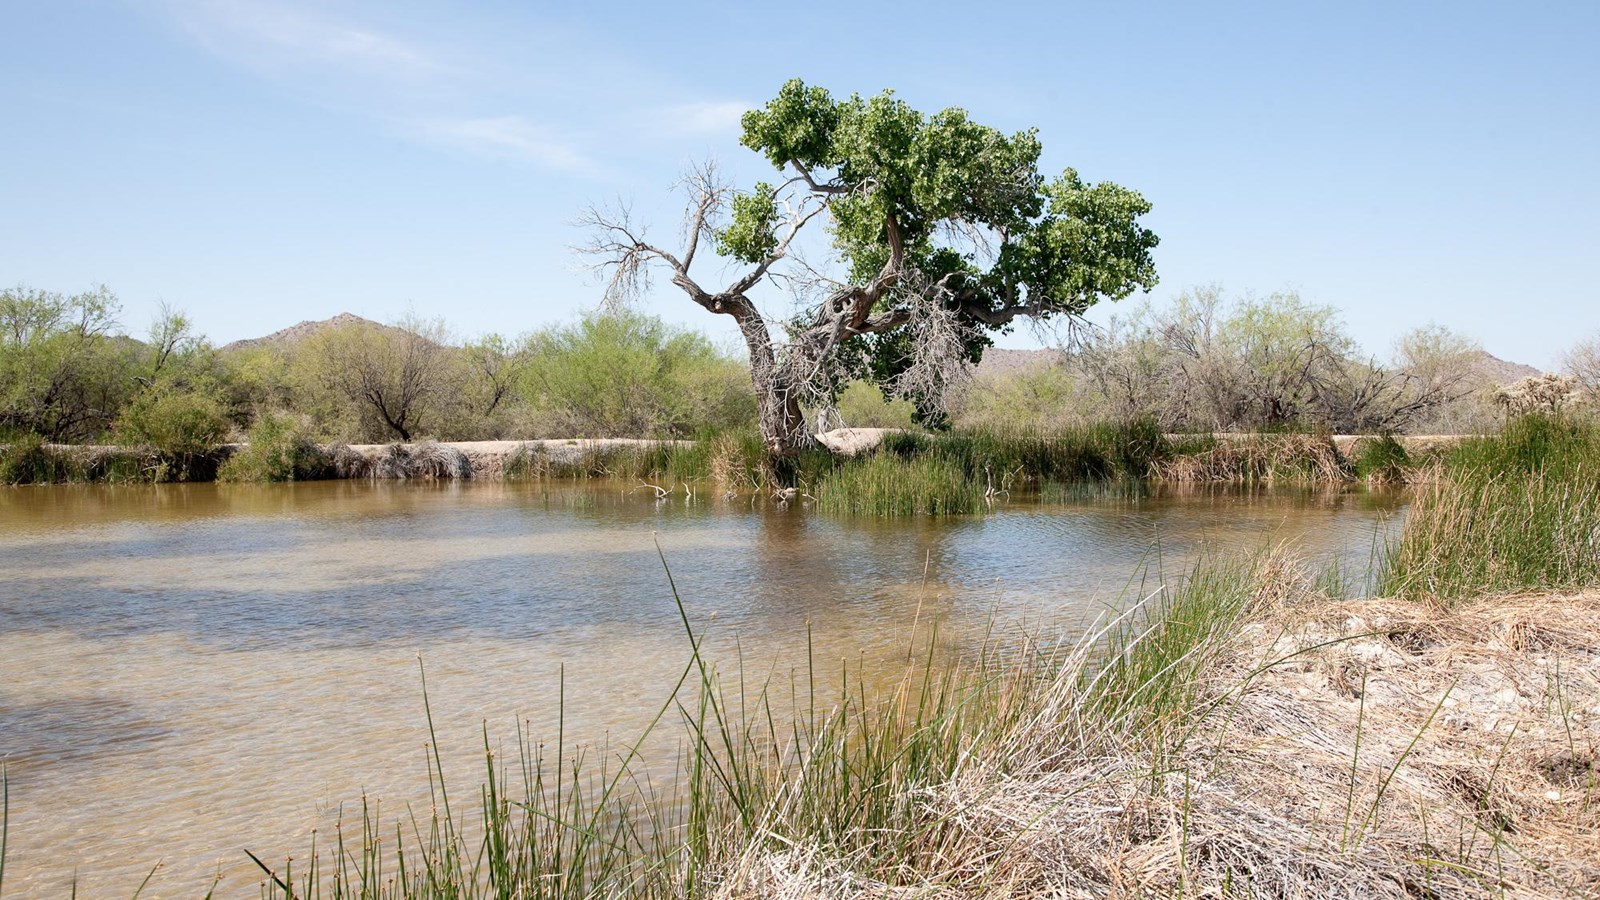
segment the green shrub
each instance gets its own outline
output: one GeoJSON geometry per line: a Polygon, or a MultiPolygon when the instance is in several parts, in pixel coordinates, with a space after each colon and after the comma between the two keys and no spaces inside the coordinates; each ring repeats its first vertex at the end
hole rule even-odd
{"type": "Polygon", "coordinates": [[[151,474],[153,480],[208,480],[214,476],[220,456],[217,448],[224,440],[228,430],[228,422],[222,405],[208,394],[164,383],[150,388],[133,400],[118,419],[116,432],[120,442],[152,452],[158,461],[151,474]]]}
{"type": "Polygon", "coordinates": [[[529,337],[525,347],[527,360],[518,377],[521,397],[534,410],[535,430],[548,437],[686,437],[701,431],[745,427],[755,420],[755,403],[746,364],[722,353],[702,335],[638,314],[593,314],[572,325],[549,329],[529,337]]]}
{"type": "Polygon", "coordinates": [[[334,476],[334,460],[331,454],[320,447],[287,415],[267,413],[262,415],[249,433],[247,443],[224,462],[218,472],[218,480],[237,482],[280,482],[324,479],[334,476]]]}
{"type": "Polygon", "coordinates": [[[1404,446],[1391,434],[1385,434],[1378,437],[1360,441],[1355,448],[1351,462],[1357,476],[1373,483],[1396,483],[1404,480],[1405,473],[1411,468],[1411,460],[1404,446]]]}
{"type": "Polygon", "coordinates": [[[839,415],[848,427],[859,428],[900,428],[909,429],[915,427],[916,408],[914,404],[906,400],[888,398],[879,387],[867,381],[851,381],[841,393],[836,404],[839,415]]]}

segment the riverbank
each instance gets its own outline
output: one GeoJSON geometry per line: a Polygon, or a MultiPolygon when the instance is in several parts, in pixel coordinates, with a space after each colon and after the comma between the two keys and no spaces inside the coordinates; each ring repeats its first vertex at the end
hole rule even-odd
{"type": "Polygon", "coordinates": [[[896,878],[882,860],[840,853],[820,842],[751,841],[714,895],[722,898],[1059,897],[1149,896],[1392,897],[1594,896],[1600,889],[1600,797],[1596,782],[1596,747],[1600,745],[1600,593],[1484,599],[1448,610],[1389,600],[1338,601],[1318,596],[1302,574],[1271,557],[1262,561],[1243,626],[1193,648],[1207,664],[1184,668],[1192,695],[1166,714],[1106,713],[1092,669],[1067,669],[1005,733],[979,738],[940,782],[925,788],[902,828],[922,844],[897,853],[907,865],[896,878]]]}
{"type": "MultiPolygon", "coordinates": [[[[1144,427],[1106,425],[1050,434],[967,432],[928,434],[881,428],[839,429],[815,436],[821,449],[791,462],[788,476],[773,471],[755,434],[723,433],[692,441],[619,438],[370,444],[316,444],[292,433],[269,435],[259,444],[227,444],[177,453],[110,445],[58,445],[26,440],[0,447],[0,483],[137,483],[210,480],[263,481],[343,479],[460,479],[615,478],[655,484],[665,491],[692,494],[699,489],[766,492],[792,485],[813,496],[826,477],[884,454],[906,462],[931,459],[962,469],[959,474],[933,473],[947,483],[938,504],[945,511],[971,511],[1012,489],[1098,480],[1149,480],[1171,483],[1391,483],[1428,479],[1428,469],[1463,436],[1318,436],[1295,433],[1191,435],[1163,434],[1144,427]]],[[[917,482],[919,472],[875,473],[902,482],[917,482]]],[[[932,508],[912,497],[909,508],[932,508]]]]}

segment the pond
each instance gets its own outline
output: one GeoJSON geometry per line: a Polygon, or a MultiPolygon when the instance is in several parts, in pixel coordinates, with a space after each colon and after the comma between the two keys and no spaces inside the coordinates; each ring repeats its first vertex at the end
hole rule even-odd
{"type": "MultiPolygon", "coordinates": [[[[256,896],[259,873],[242,848],[271,861],[305,853],[314,827],[326,834],[366,796],[381,799],[385,816],[427,806],[426,729],[419,666],[424,670],[445,773],[460,792],[476,795],[485,732],[511,740],[519,721],[536,736],[564,728],[568,742],[632,741],[661,706],[688,658],[688,643],[662,557],[688,617],[722,672],[754,684],[849,665],[867,673],[896,671],[914,646],[954,655],[992,635],[1077,632],[1100,614],[1180,574],[1205,547],[1252,548],[1291,539],[1311,558],[1340,558],[1350,571],[1364,572],[1404,499],[1395,493],[1287,489],[1158,491],[1144,497],[1093,489],[1060,499],[1014,498],[983,517],[849,520],[744,497],[665,500],[612,483],[319,483],[280,485],[59,486],[0,489],[0,751],[10,783],[10,844],[4,876],[5,896],[67,896],[128,896],[159,861],[144,897],[201,896],[220,873],[219,897],[256,896]]],[[[646,756],[670,770],[676,738],[663,735],[646,756]]]]}

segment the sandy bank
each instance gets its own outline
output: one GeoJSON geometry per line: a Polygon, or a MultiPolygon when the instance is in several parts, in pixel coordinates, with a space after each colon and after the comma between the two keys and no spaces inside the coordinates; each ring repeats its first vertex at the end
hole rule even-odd
{"type": "Polygon", "coordinates": [[[1198,713],[1137,733],[1074,733],[1073,716],[1041,709],[1033,733],[1014,736],[1016,746],[1036,748],[1003,761],[976,754],[955,778],[926,792],[923,818],[948,830],[930,839],[925,888],[892,887],[854,875],[849,863],[812,846],[746,857],[722,896],[787,898],[1212,896],[1245,897],[1600,897],[1600,791],[1595,770],[1600,737],[1600,593],[1484,600],[1453,611],[1386,600],[1335,602],[1310,600],[1311,588],[1290,579],[1267,588],[1269,612],[1227,638],[1227,649],[1203,675],[1198,713]]]}

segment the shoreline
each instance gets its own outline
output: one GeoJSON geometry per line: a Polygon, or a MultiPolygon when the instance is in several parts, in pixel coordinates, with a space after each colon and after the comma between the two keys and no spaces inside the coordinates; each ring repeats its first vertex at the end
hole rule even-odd
{"type": "MultiPolygon", "coordinates": [[[[322,475],[308,480],[341,479],[468,478],[486,480],[539,476],[553,471],[605,475],[619,457],[695,452],[702,442],[687,439],[571,438],[479,441],[422,441],[375,444],[305,444],[301,450],[321,458],[322,475]]],[[[1169,458],[1154,460],[1144,479],[1168,483],[1221,483],[1276,480],[1330,483],[1360,482],[1355,462],[1367,444],[1387,440],[1387,436],[1363,435],[1316,436],[1294,433],[1161,434],[1172,452],[1169,458]]],[[[113,445],[40,444],[31,474],[5,484],[179,481],[202,482],[216,480],[222,464],[250,445],[241,443],[224,444],[177,459],[152,449],[113,445]]],[[[1427,480],[1427,462],[1472,435],[1396,435],[1391,438],[1406,462],[1392,464],[1379,478],[1387,482],[1427,480]]],[[[889,439],[902,436],[936,445],[946,437],[888,428],[842,428],[816,435],[819,445],[840,460],[876,453],[889,439]]],[[[748,469],[752,461],[740,458],[735,464],[748,469]]],[[[11,447],[0,445],[0,464],[11,447]]],[[[698,474],[719,477],[725,473],[709,471],[698,474]]],[[[708,446],[708,453],[727,452],[708,446]]]]}

